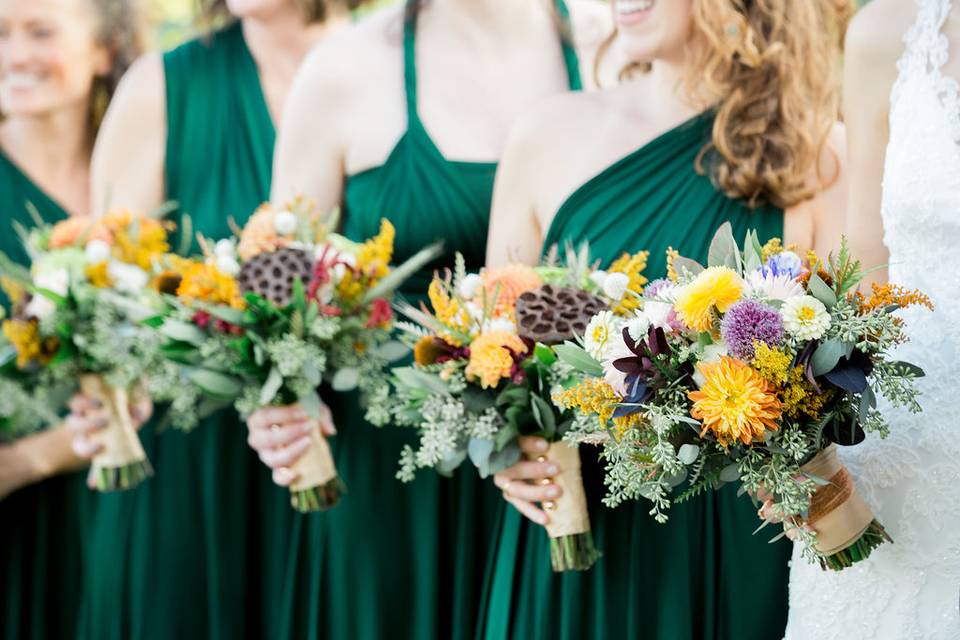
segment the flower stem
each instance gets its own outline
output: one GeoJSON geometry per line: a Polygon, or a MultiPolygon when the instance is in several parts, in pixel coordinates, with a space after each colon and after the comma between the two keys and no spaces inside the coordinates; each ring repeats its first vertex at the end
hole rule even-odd
{"type": "Polygon", "coordinates": [[[591,568],[601,554],[595,547],[591,531],[579,534],[562,536],[550,539],[550,552],[553,571],[560,572],[573,570],[582,571],[591,568]]]}
{"type": "Polygon", "coordinates": [[[847,568],[870,556],[873,550],[886,542],[893,542],[892,538],[888,535],[883,526],[875,518],[859,539],[850,546],[834,554],[820,558],[821,568],[837,571],[847,568]]]}
{"type": "Polygon", "coordinates": [[[291,492],[291,504],[294,509],[302,513],[306,513],[326,510],[336,505],[340,499],[346,492],[346,486],[338,476],[324,484],[309,488],[291,492]]]}
{"type": "Polygon", "coordinates": [[[127,490],[135,487],[153,474],[153,470],[148,460],[144,459],[117,467],[102,467],[94,464],[91,471],[93,479],[93,488],[100,492],[109,492],[127,490]]]}

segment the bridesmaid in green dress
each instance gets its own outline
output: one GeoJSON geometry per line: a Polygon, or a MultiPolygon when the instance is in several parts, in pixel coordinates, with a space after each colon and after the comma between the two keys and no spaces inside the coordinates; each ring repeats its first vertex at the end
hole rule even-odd
{"type": "MultiPolygon", "coordinates": [[[[157,475],[130,492],[101,496],[92,519],[79,637],[95,640],[274,637],[275,592],[279,592],[292,512],[244,442],[246,432],[231,409],[204,420],[193,433],[159,429],[159,420],[149,424],[140,434],[157,475]]],[[[149,211],[168,199],[180,204],[174,218],[181,226],[188,213],[195,231],[211,237],[228,237],[230,216],[240,224],[269,196],[275,128],[295,71],[307,51],[334,26],[345,22],[343,9],[322,0],[233,0],[211,4],[208,10],[227,20],[227,27],[169,51],[140,59],[124,80],[97,142],[93,171],[93,209],[98,214],[115,205],[149,211]]],[[[95,414],[84,409],[88,422],[95,414]]]]}
{"type": "MultiPolygon", "coordinates": [[[[137,51],[137,26],[127,4],[118,2],[109,14],[101,3],[90,0],[2,0],[0,8],[0,250],[18,264],[29,265],[28,255],[12,228],[13,222],[33,226],[27,203],[47,222],[87,213],[90,154],[94,135],[117,80],[137,51]]],[[[82,571],[82,545],[86,531],[85,509],[92,497],[79,470],[85,463],[71,452],[71,434],[67,428],[55,427],[43,432],[0,444],[0,624],[0,637],[30,639],[74,637],[82,571]]],[[[7,305],[7,297],[0,292],[0,304],[7,305]]]]}
{"type": "MultiPolygon", "coordinates": [[[[765,239],[785,235],[786,242],[819,249],[835,247],[843,226],[844,182],[837,159],[843,155],[842,136],[833,130],[837,113],[831,68],[840,55],[816,3],[685,0],[642,2],[615,0],[613,7],[620,42],[632,60],[648,62],[631,81],[608,91],[554,98],[520,120],[509,138],[495,192],[487,264],[497,266],[514,257],[533,263],[554,244],[589,242],[595,257],[607,263],[627,252],[649,249],[648,278],[664,277],[668,246],[704,263],[713,232],[728,221],[739,239],[752,227],[765,239]]],[[[733,487],[672,507],[668,524],[656,524],[644,503],[627,503],[614,510],[602,508],[602,464],[593,448],[585,446],[583,471],[595,541],[604,554],[590,572],[557,574],[550,571],[548,537],[541,526],[549,515],[537,506],[553,485],[538,482],[549,475],[541,463],[524,461],[496,476],[495,483],[512,505],[500,524],[498,545],[484,599],[483,639],[644,638],[654,640],[768,640],[782,637],[786,619],[789,542],[767,544],[768,534],[750,535],[759,523],[755,507],[733,487]]],[[[523,445],[532,456],[545,451],[545,441],[531,437],[523,445]]]]}
{"type": "MultiPolygon", "coordinates": [[[[451,264],[453,251],[463,252],[469,269],[482,266],[495,168],[509,124],[522,110],[551,94],[582,88],[575,43],[585,54],[607,34],[608,14],[599,4],[503,0],[440,0],[386,8],[349,31],[322,44],[308,59],[295,86],[278,146],[273,201],[278,204],[303,193],[324,210],[343,204],[346,234],[356,240],[374,235],[383,216],[396,226],[396,258],[400,261],[437,239],[445,239],[447,255],[407,283],[401,295],[414,302],[425,297],[428,278],[436,266],[451,264]]],[[[328,399],[337,432],[330,442],[339,472],[349,493],[331,511],[298,518],[290,556],[282,638],[323,638],[333,640],[472,638],[499,499],[489,484],[481,482],[473,469],[464,469],[449,481],[425,473],[409,486],[395,480],[401,448],[411,435],[392,427],[377,430],[366,421],[355,397],[331,395],[328,399]]],[[[307,447],[301,434],[283,426],[300,418],[297,409],[261,411],[250,419],[251,443],[274,470],[278,484],[289,484],[294,478],[288,467],[307,447]]]]}

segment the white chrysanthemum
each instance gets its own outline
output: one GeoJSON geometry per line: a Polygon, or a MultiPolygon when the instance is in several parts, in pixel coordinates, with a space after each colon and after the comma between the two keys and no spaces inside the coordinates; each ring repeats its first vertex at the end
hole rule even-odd
{"type": "Polygon", "coordinates": [[[483,285],[483,279],[478,274],[472,273],[465,276],[460,283],[459,288],[459,295],[466,300],[471,300],[478,294],[483,285]]]}
{"type": "Polygon", "coordinates": [[[149,281],[149,274],[138,266],[117,261],[112,261],[108,264],[107,271],[109,276],[118,291],[131,294],[139,294],[147,285],[149,281]]]}
{"type": "MultiPolygon", "coordinates": [[[[729,355],[728,345],[722,340],[704,347],[701,355],[696,362],[705,364],[718,362],[724,357],[729,355]]],[[[693,379],[698,388],[702,387],[705,381],[704,375],[700,372],[699,367],[694,367],[693,379]]]]}
{"type": "Polygon", "coordinates": [[[240,266],[236,258],[231,255],[217,255],[216,257],[215,264],[218,270],[230,276],[237,276],[240,272],[240,266]]]}
{"type": "Polygon", "coordinates": [[[605,280],[607,276],[607,272],[603,270],[598,270],[590,273],[589,278],[597,287],[602,289],[605,280]]]}
{"type": "Polygon", "coordinates": [[[273,221],[273,225],[276,233],[282,236],[292,235],[296,231],[298,224],[298,219],[296,215],[288,211],[284,211],[276,214],[273,221]]]}
{"type": "MultiPolygon", "coordinates": [[[[48,271],[43,271],[34,275],[32,279],[33,283],[37,288],[45,289],[62,296],[67,294],[69,283],[69,271],[65,268],[48,271]]],[[[41,320],[51,315],[56,309],[56,304],[42,293],[35,293],[25,308],[26,315],[41,320]]]]}
{"type": "Polygon", "coordinates": [[[602,288],[605,295],[617,303],[622,300],[626,292],[630,282],[629,276],[624,273],[615,272],[607,274],[603,282],[602,288]]]}
{"type": "MultiPolygon", "coordinates": [[[[637,311],[634,315],[625,322],[630,336],[635,342],[645,338],[652,323],[645,311],[637,311]]],[[[622,331],[621,333],[621,343],[622,341],[622,331]]]]}
{"type": "Polygon", "coordinates": [[[599,313],[592,318],[586,329],[584,339],[584,348],[590,355],[599,361],[605,360],[614,338],[621,330],[623,325],[621,320],[608,310],[599,313]]]}
{"type": "Polygon", "coordinates": [[[802,285],[789,275],[774,275],[770,273],[764,274],[762,270],[755,270],[746,279],[748,295],[769,300],[783,300],[804,295],[805,291],[802,285]]]}
{"type": "Polygon", "coordinates": [[[214,254],[218,257],[223,257],[236,258],[236,246],[233,240],[229,239],[220,239],[215,243],[214,254]]]}
{"type": "Polygon", "coordinates": [[[99,239],[93,239],[88,242],[84,251],[85,260],[91,264],[97,264],[109,260],[111,255],[111,249],[108,243],[99,239]]]}
{"type": "Polygon", "coordinates": [[[821,338],[831,326],[831,318],[824,304],[812,296],[802,295],[787,299],[782,306],[781,311],[785,329],[789,335],[801,340],[813,340],[821,338]]]}

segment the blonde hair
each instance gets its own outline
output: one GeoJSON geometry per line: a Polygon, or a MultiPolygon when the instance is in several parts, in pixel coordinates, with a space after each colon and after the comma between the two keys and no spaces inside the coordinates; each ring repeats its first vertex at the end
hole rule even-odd
{"type": "Polygon", "coordinates": [[[695,0],[693,10],[693,30],[703,45],[696,52],[684,85],[689,95],[705,96],[716,112],[711,140],[698,159],[698,169],[707,161],[711,177],[728,196],[746,199],[752,205],[768,202],[781,207],[789,207],[811,197],[837,176],[824,180],[817,169],[829,135],[839,116],[839,80],[837,72],[841,52],[842,34],[853,10],[853,0],[695,0]],[[810,173],[818,175],[818,184],[811,184],[810,173]]]}

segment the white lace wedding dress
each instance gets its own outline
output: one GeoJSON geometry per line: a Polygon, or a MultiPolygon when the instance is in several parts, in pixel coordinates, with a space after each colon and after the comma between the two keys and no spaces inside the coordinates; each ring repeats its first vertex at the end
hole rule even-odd
{"type": "Polygon", "coordinates": [[[948,57],[948,41],[941,29],[951,10],[951,0],[916,0],[919,10],[916,22],[905,36],[906,50],[898,65],[899,75],[891,95],[889,143],[886,154],[882,202],[885,242],[890,252],[890,281],[927,292],[935,304],[935,312],[914,308],[904,313],[912,339],[897,356],[925,368],[927,377],[921,380],[923,413],[915,415],[886,407],[892,428],[887,440],[870,437],[860,445],[840,452],[858,486],[894,540],[875,550],[869,559],[841,572],[826,572],[802,559],[795,548],[790,580],[790,615],[786,640],[960,640],[960,84],[942,71],[948,57]]]}

